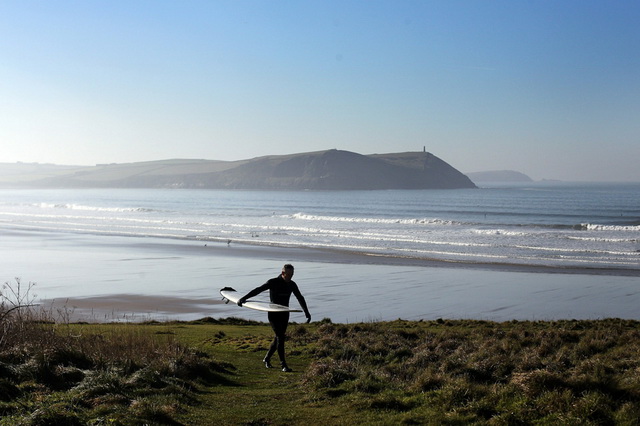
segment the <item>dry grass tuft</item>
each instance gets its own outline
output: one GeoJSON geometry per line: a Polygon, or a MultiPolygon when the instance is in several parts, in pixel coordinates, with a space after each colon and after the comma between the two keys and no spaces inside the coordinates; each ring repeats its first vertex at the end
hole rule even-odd
{"type": "Polygon", "coordinates": [[[0,424],[87,424],[89,419],[97,423],[130,424],[174,424],[173,416],[180,412],[181,405],[195,402],[193,394],[197,383],[213,384],[225,380],[218,374],[225,368],[203,354],[179,344],[170,333],[156,334],[145,332],[134,324],[113,324],[96,327],[86,327],[53,321],[54,314],[43,310],[31,302],[33,283],[25,289],[17,279],[14,285],[6,283],[0,296],[0,410],[0,424]]]}

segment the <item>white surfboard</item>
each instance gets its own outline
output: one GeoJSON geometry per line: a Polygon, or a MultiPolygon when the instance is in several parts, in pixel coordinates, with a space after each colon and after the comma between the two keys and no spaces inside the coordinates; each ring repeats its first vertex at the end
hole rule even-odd
{"type": "MultiPolygon", "coordinates": [[[[241,306],[243,307],[260,311],[269,312],[302,312],[302,310],[296,309],[292,309],[289,307],[264,301],[248,300],[241,306]]],[[[236,305],[241,296],[235,289],[229,287],[225,287],[219,291],[226,303],[232,302],[236,305]]]]}

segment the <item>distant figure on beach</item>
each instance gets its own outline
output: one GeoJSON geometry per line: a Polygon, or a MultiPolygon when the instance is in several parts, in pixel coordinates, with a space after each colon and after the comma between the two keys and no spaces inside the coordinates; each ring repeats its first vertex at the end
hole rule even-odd
{"type": "MultiPolygon", "coordinates": [[[[294,272],[294,267],[290,264],[285,264],[282,269],[281,273],[278,277],[270,279],[264,284],[256,288],[248,293],[237,302],[238,306],[242,306],[249,298],[257,295],[265,290],[269,290],[271,303],[289,306],[290,297],[292,293],[295,295],[307,318],[307,323],[310,322],[311,318],[306,302],[297,285],[292,279],[294,272]]],[[[285,357],[285,336],[289,320],[289,312],[268,312],[268,320],[275,334],[275,336],[266,355],[263,360],[266,368],[272,368],[271,361],[272,356],[277,350],[283,372],[289,372],[293,371],[287,365],[285,357]]]]}

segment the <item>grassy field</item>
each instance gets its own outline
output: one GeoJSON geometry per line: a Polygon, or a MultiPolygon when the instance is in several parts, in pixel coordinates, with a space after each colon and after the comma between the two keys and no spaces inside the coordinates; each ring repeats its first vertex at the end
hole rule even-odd
{"type": "Polygon", "coordinates": [[[327,320],[310,324],[291,324],[287,348],[292,374],[264,368],[261,361],[272,336],[268,325],[232,319],[221,320],[205,319],[189,323],[101,324],[79,324],[52,322],[48,313],[43,319],[27,308],[13,310],[4,303],[0,312],[0,425],[95,425],[340,424],[610,424],[633,425],[640,420],[640,322],[615,319],[592,321],[523,322],[453,321],[446,320],[413,322],[401,321],[353,324],[333,324],[327,320]]]}

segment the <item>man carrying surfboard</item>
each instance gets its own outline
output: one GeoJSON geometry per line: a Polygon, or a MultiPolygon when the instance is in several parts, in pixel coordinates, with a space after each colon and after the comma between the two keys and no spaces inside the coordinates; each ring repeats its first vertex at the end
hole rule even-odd
{"type": "MultiPolygon", "coordinates": [[[[311,321],[311,316],[307,307],[306,302],[297,285],[292,279],[294,272],[294,267],[290,264],[285,264],[282,269],[281,275],[275,278],[270,279],[264,284],[254,289],[238,300],[237,305],[241,306],[250,298],[268,289],[271,303],[282,305],[288,307],[291,294],[294,294],[303,310],[307,319],[307,323],[311,321]]],[[[285,356],[285,336],[289,320],[290,312],[268,312],[268,320],[275,334],[275,336],[266,355],[263,360],[266,368],[272,368],[271,361],[272,355],[277,351],[281,364],[282,372],[291,372],[292,370],[287,366],[285,356]]]]}

